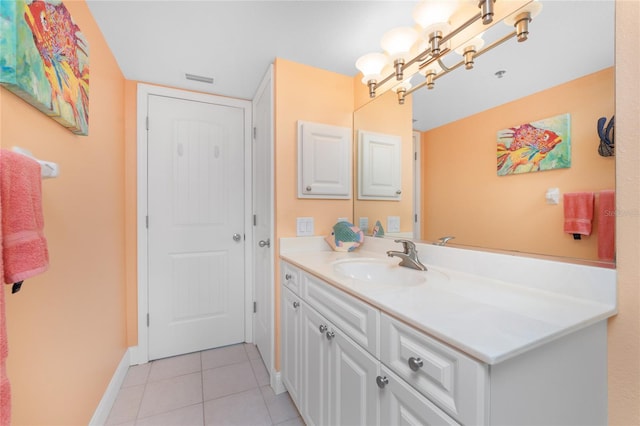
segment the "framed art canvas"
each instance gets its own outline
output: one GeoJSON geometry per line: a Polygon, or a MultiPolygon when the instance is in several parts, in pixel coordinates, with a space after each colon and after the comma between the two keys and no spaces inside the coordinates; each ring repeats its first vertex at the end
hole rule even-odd
{"type": "Polygon", "coordinates": [[[78,135],[88,135],[89,109],[89,46],[84,36],[61,1],[53,0],[14,0],[0,2],[0,84],[78,135]]]}
{"type": "Polygon", "coordinates": [[[570,114],[562,114],[553,117],[527,123],[498,131],[497,138],[497,172],[499,176],[571,167],[571,151],[570,114]]]}

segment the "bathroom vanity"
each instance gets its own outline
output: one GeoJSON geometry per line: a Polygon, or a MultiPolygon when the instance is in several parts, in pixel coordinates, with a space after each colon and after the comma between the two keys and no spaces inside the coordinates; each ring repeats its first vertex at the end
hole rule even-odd
{"type": "Polygon", "coordinates": [[[398,260],[385,257],[385,250],[399,248],[391,240],[367,238],[360,251],[349,253],[334,252],[319,238],[281,240],[281,379],[308,425],[385,425],[418,424],[510,425],[526,424],[599,425],[607,423],[606,319],[615,314],[615,270],[441,247],[418,245],[420,257],[429,269],[424,272],[397,267],[398,260]],[[513,280],[500,279],[503,274],[513,280]]]}

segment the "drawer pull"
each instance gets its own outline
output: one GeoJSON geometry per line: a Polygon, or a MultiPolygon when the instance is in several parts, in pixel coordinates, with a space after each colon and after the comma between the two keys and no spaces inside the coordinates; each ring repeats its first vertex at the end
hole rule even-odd
{"type": "Polygon", "coordinates": [[[322,324],[319,326],[319,330],[321,334],[327,331],[327,326],[322,324]]]}
{"type": "Polygon", "coordinates": [[[376,379],[377,386],[382,389],[389,383],[388,378],[385,376],[377,376],[376,379]]]}
{"type": "Polygon", "coordinates": [[[300,306],[299,302],[295,301],[293,303],[293,308],[296,309],[300,306]]]}
{"type": "Polygon", "coordinates": [[[287,281],[292,279],[292,275],[287,273],[286,275],[285,273],[285,278],[287,281]]]}
{"type": "Polygon", "coordinates": [[[332,339],[335,337],[335,333],[332,331],[327,331],[326,334],[327,339],[331,340],[332,339]]]}
{"type": "Polygon", "coordinates": [[[408,364],[411,370],[414,371],[418,371],[422,366],[423,368],[423,359],[419,358],[410,357],[408,360],[408,364]]]}

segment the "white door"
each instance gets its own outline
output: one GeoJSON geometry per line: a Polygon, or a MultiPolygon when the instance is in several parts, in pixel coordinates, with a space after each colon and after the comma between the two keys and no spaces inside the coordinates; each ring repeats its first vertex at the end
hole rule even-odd
{"type": "Polygon", "coordinates": [[[241,108],[154,95],[148,95],[148,300],[149,323],[148,336],[149,360],[237,343],[244,341],[245,324],[244,297],[244,113],[241,108]]]}
{"type": "Polygon", "coordinates": [[[273,245],[272,205],[273,191],[272,166],[272,122],[272,70],[271,66],[258,90],[253,103],[254,134],[253,147],[253,172],[254,236],[253,241],[255,245],[253,270],[255,303],[254,308],[254,341],[271,376],[273,371],[272,361],[273,345],[272,331],[274,327],[273,308],[273,245]]]}
{"type": "Polygon", "coordinates": [[[413,211],[414,215],[413,238],[417,240],[421,239],[421,202],[421,133],[417,131],[413,131],[413,153],[414,157],[413,166],[414,166],[413,173],[414,180],[413,191],[413,198],[414,202],[413,211]]]}
{"type": "Polygon", "coordinates": [[[325,334],[328,330],[328,322],[321,316],[306,304],[302,304],[301,315],[302,340],[301,345],[302,351],[301,386],[300,397],[301,413],[305,422],[311,426],[330,425],[329,419],[328,360],[329,353],[327,340],[325,334]]]}

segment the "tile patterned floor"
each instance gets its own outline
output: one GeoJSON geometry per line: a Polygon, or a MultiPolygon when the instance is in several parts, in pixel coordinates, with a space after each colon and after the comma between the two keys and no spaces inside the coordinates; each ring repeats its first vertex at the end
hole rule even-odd
{"type": "Polygon", "coordinates": [[[269,375],[254,344],[240,344],[231,346],[159,360],[147,364],[130,367],[107,421],[107,425],[148,426],[262,425],[301,426],[305,425],[287,393],[276,395],[269,385],[269,375]]]}

